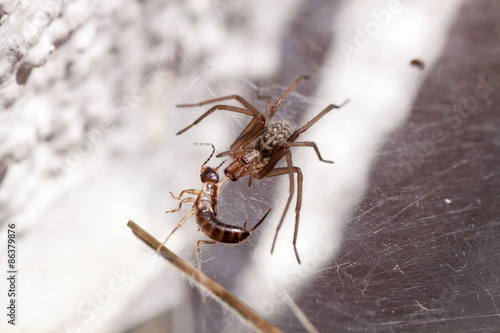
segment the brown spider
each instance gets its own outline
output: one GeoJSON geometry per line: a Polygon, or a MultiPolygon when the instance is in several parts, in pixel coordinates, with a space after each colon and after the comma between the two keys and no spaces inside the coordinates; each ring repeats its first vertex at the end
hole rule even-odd
{"type": "Polygon", "coordinates": [[[280,121],[269,123],[283,101],[306,76],[299,76],[295,81],[271,107],[271,97],[267,96],[265,116],[243,98],[237,95],[233,95],[209,100],[194,104],[188,104],[176,105],[180,107],[189,107],[200,106],[220,101],[234,99],[242,104],[244,108],[226,105],[215,105],[190,125],[177,133],[178,136],[188,130],[216,110],[227,110],[252,116],[252,119],[232,144],[229,151],[219,153],[217,157],[230,155],[234,161],[224,170],[227,177],[235,181],[248,174],[250,187],[254,178],[259,179],[286,174],[289,174],[289,196],[283,213],[276,230],[271,250],[273,252],[278,233],[288,210],[294,193],[294,173],[297,174],[298,193],[295,211],[296,217],[293,245],[296,257],[299,264],[301,263],[296,246],[302,197],[302,190],[303,176],[300,168],[293,165],[289,147],[313,147],[321,162],[334,163],[323,159],[315,143],[307,141],[303,142],[295,142],[299,135],[307,130],[322,117],[334,108],[340,108],[346,104],[348,100],[339,106],[332,104],[328,106],[321,112],[303,126],[294,131],[288,123],[280,121]],[[287,166],[275,168],[276,164],[281,160],[285,155],[287,166]]]}

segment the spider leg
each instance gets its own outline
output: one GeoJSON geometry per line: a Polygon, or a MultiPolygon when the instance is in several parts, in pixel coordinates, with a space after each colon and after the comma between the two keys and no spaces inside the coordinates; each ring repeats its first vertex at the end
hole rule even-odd
{"type": "Polygon", "coordinates": [[[216,155],[216,157],[221,158],[219,157],[223,157],[231,154],[231,151],[224,151],[226,152],[222,152],[216,155]]]}
{"type": "Polygon", "coordinates": [[[251,173],[249,175],[249,182],[248,187],[252,187],[251,186],[253,182],[254,175],[255,174],[251,173]]]}
{"type": "Polygon", "coordinates": [[[262,119],[253,118],[251,121],[239,135],[235,140],[231,146],[231,150],[235,150],[242,146],[246,143],[251,141],[259,136],[266,131],[265,121],[258,123],[262,119]]]}
{"type": "Polygon", "coordinates": [[[304,78],[308,78],[308,76],[302,75],[297,78],[292,84],[283,94],[275,103],[270,110],[268,118],[267,113],[266,111],[266,119],[268,120],[272,118],[277,111],[277,110],[280,105],[284,100],[297,86],[304,78]]]}
{"type": "Polygon", "coordinates": [[[258,99],[266,99],[266,108],[264,120],[264,123],[257,124],[257,121],[261,119],[254,118],[246,127],[235,140],[231,146],[231,150],[237,149],[246,143],[260,136],[265,130],[270,119],[270,113],[272,100],[270,96],[257,96],[258,99]]]}
{"type": "Polygon", "coordinates": [[[177,198],[171,191],[170,193],[171,197],[177,200],[180,200],[185,193],[191,194],[193,195],[197,195],[199,194],[199,190],[193,189],[186,189],[188,190],[183,190],[177,198]]]}
{"type": "Polygon", "coordinates": [[[199,253],[201,252],[200,245],[203,244],[214,244],[217,242],[215,241],[209,241],[201,240],[197,242],[197,252],[199,253]]]}
{"type": "MultiPolygon", "coordinates": [[[[176,135],[179,135],[185,132],[197,124],[206,117],[216,110],[225,110],[244,114],[249,115],[254,117],[253,122],[261,121],[264,122],[264,118],[255,108],[247,109],[232,106],[224,105],[216,105],[207,111],[190,125],[178,132],[176,135]]],[[[196,106],[200,104],[193,104],[191,105],[176,105],[179,107],[183,107],[196,106]]]]}
{"type": "Polygon", "coordinates": [[[179,223],[169,235],[162,244],[157,247],[156,252],[158,252],[161,247],[165,244],[176,230],[180,228],[187,219],[194,214],[195,214],[196,211],[193,209],[184,216],[179,223]]]}
{"type": "Polygon", "coordinates": [[[272,99],[270,96],[258,96],[259,99],[266,99],[266,107],[265,116],[266,124],[268,123],[271,117],[270,115],[272,99]]]}
{"type": "Polygon", "coordinates": [[[278,143],[279,147],[289,148],[290,147],[313,147],[320,161],[328,163],[334,163],[333,161],[325,160],[322,158],[318,148],[315,142],[311,142],[307,141],[305,142],[287,142],[279,144],[278,143]]]}
{"type": "Polygon", "coordinates": [[[288,142],[292,142],[296,140],[299,135],[307,130],[313,125],[322,117],[327,114],[327,113],[333,109],[337,109],[342,107],[350,100],[347,100],[339,106],[332,104],[328,106],[316,116],[303,126],[292,133],[292,134],[288,140],[288,142]]]}
{"type": "Polygon", "coordinates": [[[183,204],[186,203],[192,202],[192,203],[196,202],[196,198],[188,198],[181,200],[181,202],[179,203],[179,207],[176,209],[168,211],[165,212],[167,213],[171,213],[180,211],[183,204]]]}
{"type": "Polygon", "coordinates": [[[226,100],[235,99],[248,109],[255,113],[260,114],[252,105],[240,96],[238,95],[230,95],[228,96],[222,97],[208,100],[200,102],[201,103],[185,104],[180,104],[176,106],[181,107],[188,107],[201,106],[207,104],[213,103],[226,100]]]}
{"type": "Polygon", "coordinates": [[[301,264],[300,258],[297,250],[296,245],[299,223],[300,213],[302,198],[302,192],[303,176],[300,168],[292,165],[292,161],[291,154],[289,150],[285,148],[285,152],[287,164],[287,167],[280,168],[276,168],[270,171],[265,177],[271,177],[285,174],[289,174],[289,195],[284,211],[278,224],[274,238],[272,244],[271,253],[273,253],[274,248],[277,238],[278,233],[281,227],[293,197],[294,189],[294,178],[293,174],[297,172],[297,185],[298,189],[296,206],[295,211],[296,218],[294,236],[293,243],[295,255],[298,263],[301,264]]]}

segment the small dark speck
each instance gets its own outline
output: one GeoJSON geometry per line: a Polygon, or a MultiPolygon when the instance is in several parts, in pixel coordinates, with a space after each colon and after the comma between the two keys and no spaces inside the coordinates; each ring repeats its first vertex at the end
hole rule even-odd
{"type": "Polygon", "coordinates": [[[415,59],[411,60],[410,64],[417,67],[421,70],[424,70],[425,68],[425,64],[422,60],[418,59],[415,59]]]}

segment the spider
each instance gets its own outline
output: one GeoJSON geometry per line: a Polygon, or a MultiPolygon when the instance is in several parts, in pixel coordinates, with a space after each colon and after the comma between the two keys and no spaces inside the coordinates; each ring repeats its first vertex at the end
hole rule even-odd
{"type": "Polygon", "coordinates": [[[323,159],[316,144],[310,141],[296,142],[297,138],[331,110],[342,107],[349,101],[347,100],[339,106],[331,104],[303,126],[294,131],[290,124],[282,121],[270,122],[284,100],[306,76],[299,76],[275,103],[271,106],[272,100],[270,96],[260,97],[266,99],[266,106],[265,115],[263,115],[247,101],[238,95],[232,95],[213,99],[193,104],[181,104],[176,107],[195,107],[222,101],[234,99],[245,107],[239,107],[219,104],[212,107],[190,125],[178,132],[177,136],[185,132],[216,110],[225,110],[252,116],[251,120],[231,145],[229,150],[218,154],[217,157],[230,155],[234,161],[224,170],[226,176],[234,182],[249,174],[249,187],[254,179],[260,179],[288,174],[289,178],[289,196],[283,213],[276,229],[271,249],[272,255],[278,234],[290,205],[295,190],[294,181],[294,174],[297,174],[297,185],[298,191],[295,211],[296,215],[293,243],[294,250],[297,261],[300,265],[301,261],[296,246],[302,198],[302,190],[303,176],[300,168],[293,165],[290,147],[313,147],[320,161],[328,163],[334,162],[323,159]],[[286,160],[286,167],[274,167],[284,156],[286,160]]]}

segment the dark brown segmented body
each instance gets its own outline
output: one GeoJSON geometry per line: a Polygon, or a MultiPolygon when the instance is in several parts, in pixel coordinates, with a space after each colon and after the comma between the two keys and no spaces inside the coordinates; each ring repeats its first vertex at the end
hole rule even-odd
{"type": "Polygon", "coordinates": [[[203,190],[200,192],[196,201],[196,219],[201,231],[214,241],[225,243],[238,243],[248,238],[250,234],[249,230],[223,223],[216,218],[218,192],[220,187],[217,183],[219,179],[217,171],[209,167],[207,167],[201,176],[204,183],[203,190]]]}
{"type": "Polygon", "coordinates": [[[250,232],[246,229],[231,225],[220,222],[210,211],[203,211],[199,210],[196,214],[196,219],[197,223],[200,227],[201,231],[213,240],[218,242],[225,243],[237,243],[241,242],[245,240],[250,236],[250,232]]]}

